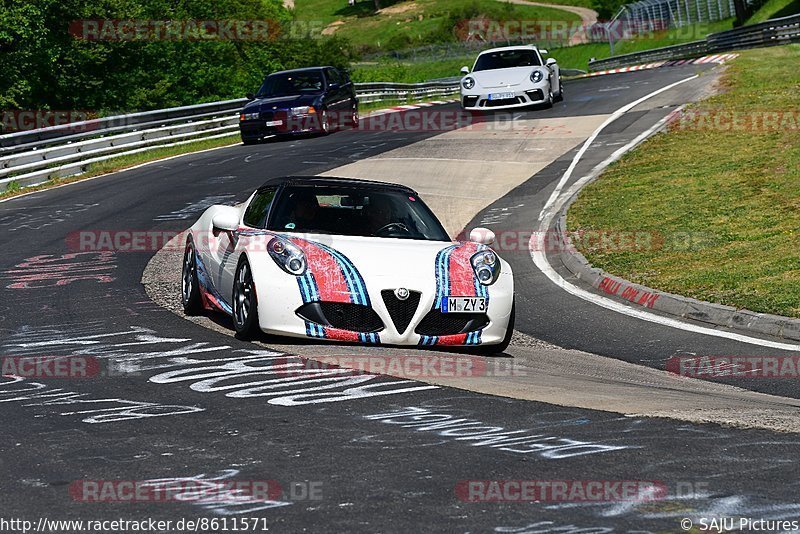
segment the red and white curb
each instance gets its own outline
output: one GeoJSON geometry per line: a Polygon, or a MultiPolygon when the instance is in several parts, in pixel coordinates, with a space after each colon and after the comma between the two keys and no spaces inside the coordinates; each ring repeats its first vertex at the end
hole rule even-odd
{"type": "Polygon", "coordinates": [[[375,116],[389,113],[393,113],[419,109],[458,102],[458,99],[449,99],[445,100],[438,100],[404,105],[400,105],[384,109],[374,111],[367,114],[367,116],[375,116]]]}
{"type": "Polygon", "coordinates": [[[678,60],[663,61],[645,64],[591,72],[582,77],[590,77],[611,74],[638,71],[664,67],[690,65],[693,64],[709,64],[711,63],[722,64],[739,56],[735,53],[710,55],[698,58],[678,60]]]}

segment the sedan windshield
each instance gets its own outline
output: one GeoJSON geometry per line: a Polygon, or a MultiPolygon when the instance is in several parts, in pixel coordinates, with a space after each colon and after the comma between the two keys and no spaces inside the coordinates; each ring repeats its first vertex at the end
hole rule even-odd
{"type": "Polygon", "coordinates": [[[256,96],[259,98],[265,98],[320,93],[324,87],[324,81],[321,72],[317,71],[305,71],[307,72],[283,73],[279,73],[268,76],[259,90],[256,96]]]}
{"type": "Polygon", "coordinates": [[[284,190],[271,214],[268,229],[275,231],[307,233],[318,233],[353,236],[395,238],[440,241],[450,241],[449,237],[439,221],[426,205],[414,194],[398,191],[379,189],[355,188],[344,186],[290,186],[284,190]]]}
{"type": "Polygon", "coordinates": [[[474,71],[490,70],[519,67],[541,66],[541,62],[538,54],[535,50],[521,49],[509,50],[484,53],[479,56],[474,67],[474,71]]]}

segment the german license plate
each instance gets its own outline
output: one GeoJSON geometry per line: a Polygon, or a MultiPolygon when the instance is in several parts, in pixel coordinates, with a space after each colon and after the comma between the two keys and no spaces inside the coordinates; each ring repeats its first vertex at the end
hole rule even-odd
{"type": "Polygon", "coordinates": [[[503,93],[493,93],[489,94],[489,100],[496,100],[513,99],[515,95],[514,94],[513,92],[505,92],[503,93]]]}
{"type": "Polygon", "coordinates": [[[283,125],[283,121],[281,120],[274,120],[272,121],[266,121],[266,126],[269,127],[275,126],[279,126],[283,125]]]}
{"type": "Polygon", "coordinates": [[[486,297],[455,297],[449,296],[442,299],[441,308],[442,313],[478,313],[486,311],[486,297]]]}

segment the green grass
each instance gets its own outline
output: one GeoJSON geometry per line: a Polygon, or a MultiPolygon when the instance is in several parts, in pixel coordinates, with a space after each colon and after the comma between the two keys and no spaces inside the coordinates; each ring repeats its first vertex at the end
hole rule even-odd
{"type": "Polygon", "coordinates": [[[608,170],[600,179],[585,189],[569,211],[568,229],[619,232],[650,232],[660,237],[646,250],[604,250],[577,245],[593,265],[634,282],[699,299],[757,311],[800,317],[800,123],[800,76],[796,73],[800,58],[800,44],[778,47],[745,51],[729,67],[723,79],[724,92],[690,108],[705,117],[731,117],[720,113],[738,112],[743,126],[734,128],[724,121],[716,128],[698,120],[687,123],[698,127],[686,128],[675,122],[668,132],[653,137],[608,170]],[[773,127],[747,127],[755,119],[760,121],[764,112],[782,113],[773,127]]]}
{"type": "MultiPolygon", "coordinates": [[[[409,60],[401,61],[386,58],[378,61],[357,63],[353,63],[352,78],[356,82],[390,81],[411,83],[426,81],[431,79],[458,76],[461,67],[465,65],[472,66],[477,54],[473,53],[444,58],[424,58],[414,61],[409,60]]],[[[624,54],[693,41],[704,38],[706,34],[731,29],[734,19],[725,20],[709,23],[700,23],[686,28],[657,32],[634,39],[615,43],[615,55],[624,54]]],[[[590,58],[603,59],[611,56],[608,43],[591,43],[567,47],[550,49],[550,55],[557,59],[561,68],[587,70],[590,58]]]]}
{"type": "Polygon", "coordinates": [[[375,13],[372,0],[360,0],[352,7],[344,0],[297,0],[295,11],[298,20],[315,21],[325,26],[338,21],[342,22],[334,34],[347,38],[360,52],[387,52],[439,43],[457,41],[460,22],[481,16],[497,21],[514,20],[536,20],[577,22],[581,19],[575,14],[554,8],[518,5],[496,0],[382,0],[382,13],[375,13]]]}
{"type": "Polygon", "coordinates": [[[121,156],[89,165],[86,171],[79,175],[58,179],[52,179],[40,185],[29,187],[20,187],[17,183],[12,181],[0,195],[0,199],[8,198],[22,194],[51,188],[56,186],[74,182],[101,175],[118,171],[144,163],[184,154],[240,143],[239,133],[231,135],[214,139],[206,139],[171,147],[166,147],[139,153],[121,156]]]}
{"type": "Polygon", "coordinates": [[[769,0],[757,10],[746,22],[746,24],[753,24],[765,21],[774,18],[778,18],[800,13],[800,0],[769,0]]]}

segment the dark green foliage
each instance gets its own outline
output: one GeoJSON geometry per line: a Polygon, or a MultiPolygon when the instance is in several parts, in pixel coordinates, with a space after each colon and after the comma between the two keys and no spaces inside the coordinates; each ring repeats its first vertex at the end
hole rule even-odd
{"type": "Polygon", "coordinates": [[[345,68],[349,59],[349,44],[341,39],[280,39],[257,41],[193,41],[189,40],[91,41],[74,38],[69,32],[69,22],[83,19],[164,20],[257,20],[288,24],[292,15],[276,0],[1,0],[0,17],[0,109],[90,110],[105,115],[115,112],[153,109],[240,97],[257,89],[264,75],[277,70],[319,64],[331,64],[345,68]]]}

